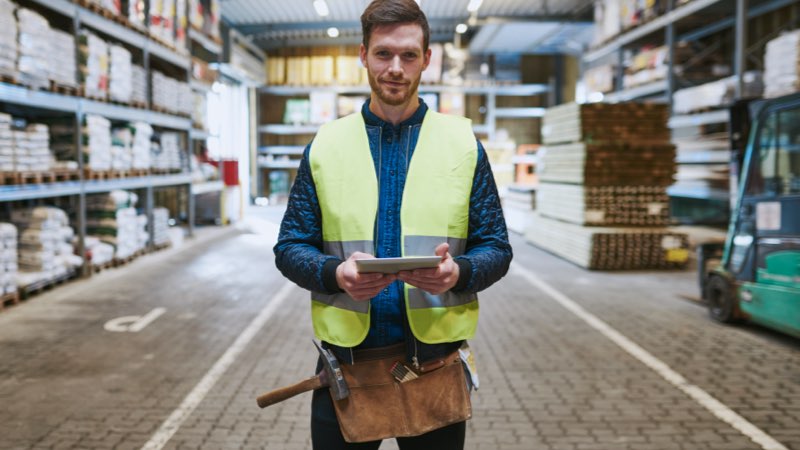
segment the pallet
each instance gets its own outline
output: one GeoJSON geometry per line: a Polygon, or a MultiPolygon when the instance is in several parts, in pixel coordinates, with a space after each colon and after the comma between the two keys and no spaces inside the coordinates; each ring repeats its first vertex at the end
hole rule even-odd
{"type": "Polygon", "coordinates": [[[63,85],[51,80],[50,83],[50,91],[54,93],[71,96],[78,96],[79,88],[76,86],[71,86],[63,85]]]}
{"type": "Polygon", "coordinates": [[[171,243],[169,242],[161,244],[153,244],[152,249],[153,247],[153,251],[159,251],[167,249],[171,247],[171,243]]]}
{"type": "Polygon", "coordinates": [[[17,171],[15,172],[4,172],[0,173],[0,185],[24,185],[50,183],[56,182],[57,179],[54,171],[17,171]]]}
{"type": "Polygon", "coordinates": [[[20,84],[15,76],[10,75],[6,74],[0,74],[0,82],[1,82],[9,84],[18,85],[20,84]]]}
{"type": "Polygon", "coordinates": [[[147,104],[143,102],[138,102],[132,101],[129,105],[130,107],[138,109],[148,109],[147,104]]]}
{"type": "Polygon", "coordinates": [[[15,305],[20,303],[20,298],[19,291],[11,293],[2,295],[0,298],[0,311],[6,307],[15,305]]]}
{"type": "Polygon", "coordinates": [[[53,174],[55,182],[75,181],[80,179],[79,172],[78,170],[60,169],[56,169],[51,171],[53,174]]]}
{"type": "Polygon", "coordinates": [[[113,267],[118,267],[123,266],[128,264],[137,258],[138,255],[135,253],[125,258],[116,258],[116,257],[112,259],[113,267]]]}
{"type": "Polygon", "coordinates": [[[84,169],[84,179],[89,180],[107,180],[115,178],[113,175],[113,171],[97,171],[89,169],[84,169]]]}
{"type": "Polygon", "coordinates": [[[113,259],[102,264],[97,265],[93,264],[92,265],[92,272],[94,273],[98,273],[103,271],[104,270],[114,267],[113,259]]]}
{"type": "Polygon", "coordinates": [[[77,96],[92,100],[94,100],[100,102],[108,103],[109,102],[107,96],[106,97],[102,97],[95,95],[90,95],[86,93],[86,90],[84,86],[79,86],[77,89],[77,96]]]}
{"type": "Polygon", "coordinates": [[[19,289],[22,300],[26,300],[32,296],[53,288],[57,286],[65,283],[77,277],[78,272],[74,270],[63,275],[47,280],[43,280],[24,287],[20,287],[19,289]]]}

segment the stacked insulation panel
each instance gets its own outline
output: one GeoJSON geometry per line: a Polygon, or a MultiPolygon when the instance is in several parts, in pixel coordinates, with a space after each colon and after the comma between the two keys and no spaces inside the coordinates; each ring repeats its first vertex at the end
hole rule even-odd
{"type": "Polygon", "coordinates": [[[72,270],[82,265],[82,258],[74,254],[74,248],[72,242],[75,236],[74,231],[69,225],[68,215],[62,209],[51,207],[36,207],[31,209],[20,209],[12,211],[12,222],[18,227],[19,233],[18,262],[19,267],[18,280],[19,286],[28,286],[41,281],[46,281],[66,275],[72,270]]]}
{"type": "Polygon", "coordinates": [[[71,88],[77,88],[78,85],[76,77],[77,68],[75,54],[75,41],[72,34],[51,28],[50,35],[52,54],[48,57],[50,72],[50,78],[56,85],[71,88]]]}
{"type": "Polygon", "coordinates": [[[772,40],[766,44],[764,63],[765,70],[764,75],[765,92],[764,97],[772,98],[793,93],[800,91],[800,30],[795,30],[772,40]]]}
{"type": "Polygon", "coordinates": [[[190,116],[192,112],[193,106],[192,90],[189,84],[169,77],[158,71],[153,71],[152,78],[153,102],[154,107],[163,109],[173,113],[178,113],[186,116],[190,116]]]}
{"type": "Polygon", "coordinates": [[[18,27],[18,59],[17,64],[18,72],[18,80],[23,84],[37,89],[42,88],[49,88],[50,59],[53,51],[51,44],[49,22],[41,15],[31,10],[20,7],[17,11],[18,27]]]}
{"type": "Polygon", "coordinates": [[[110,62],[109,75],[109,96],[110,100],[129,104],[132,100],[133,87],[132,72],[131,53],[123,47],[115,45],[109,45],[110,62]]]}
{"type": "Polygon", "coordinates": [[[668,199],[665,189],[672,183],[675,170],[675,149],[670,140],[667,105],[629,104],[567,104],[549,109],[543,119],[543,136],[545,144],[539,151],[538,175],[540,182],[536,198],[537,212],[527,230],[526,237],[532,243],[586,268],[608,270],[681,268],[688,260],[688,237],[665,228],[669,222],[668,199]]]}
{"type": "Polygon", "coordinates": [[[18,233],[15,225],[8,223],[0,223],[0,295],[7,295],[17,292],[18,254],[18,233]]]}
{"type": "Polygon", "coordinates": [[[0,76],[16,77],[17,72],[16,68],[18,53],[17,30],[17,21],[14,13],[16,9],[16,5],[8,0],[0,0],[0,76]]]}
{"type": "Polygon", "coordinates": [[[105,100],[108,96],[109,80],[109,46],[105,41],[93,34],[83,29],[79,35],[80,65],[81,83],[86,97],[105,100]]]}
{"type": "Polygon", "coordinates": [[[140,241],[141,231],[143,227],[138,218],[135,206],[138,199],[135,194],[124,191],[113,191],[107,194],[87,196],[87,234],[96,237],[101,241],[114,247],[114,259],[124,259],[132,256],[143,247],[140,241]]]}
{"type": "Polygon", "coordinates": [[[116,127],[112,129],[111,154],[112,159],[111,164],[113,170],[125,171],[133,169],[133,156],[132,152],[133,136],[133,131],[130,127],[127,126],[123,127],[116,127]]]}

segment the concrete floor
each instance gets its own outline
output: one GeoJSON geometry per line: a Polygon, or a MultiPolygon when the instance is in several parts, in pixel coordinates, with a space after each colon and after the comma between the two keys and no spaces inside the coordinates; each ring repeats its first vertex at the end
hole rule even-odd
{"type": "MultiPolygon", "coordinates": [[[[315,363],[307,293],[287,283],[274,267],[272,251],[280,210],[256,209],[243,227],[201,231],[198,238],[184,246],[140,258],[127,266],[60,287],[0,312],[0,446],[4,449],[185,449],[309,449],[309,393],[260,411],[253,400],[261,392],[295,382],[312,374],[315,363]],[[126,316],[139,316],[140,331],[129,326],[137,317],[117,321],[117,331],[107,331],[108,322],[126,316]]],[[[683,297],[697,295],[694,272],[590,273],[529,245],[514,234],[515,264],[506,278],[482,294],[479,333],[472,342],[480,369],[481,389],[473,394],[473,419],[468,423],[468,449],[800,449],[800,341],[751,325],[732,327],[711,323],[704,308],[683,297]]],[[[381,448],[397,448],[393,441],[381,448]]]]}

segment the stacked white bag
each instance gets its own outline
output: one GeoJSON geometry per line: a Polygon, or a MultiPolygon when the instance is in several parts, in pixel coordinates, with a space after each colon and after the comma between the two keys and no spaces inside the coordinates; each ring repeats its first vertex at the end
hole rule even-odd
{"type": "Polygon", "coordinates": [[[153,129],[149,124],[142,122],[136,122],[132,124],[133,132],[133,138],[131,150],[132,158],[132,169],[145,170],[151,168],[151,138],[153,134],[153,129]]]}
{"type": "Polygon", "coordinates": [[[109,96],[111,100],[126,103],[130,103],[132,99],[133,86],[132,79],[132,70],[131,53],[123,47],[115,45],[109,45],[110,60],[109,79],[109,96]]]}
{"type": "Polygon", "coordinates": [[[76,74],[77,70],[75,54],[75,41],[72,34],[55,29],[50,29],[49,38],[51,43],[52,53],[48,56],[49,68],[49,75],[51,80],[58,85],[67,87],[76,88],[77,84],[76,74]]]}
{"type": "Polygon", "coordinates": [[[41,15],[31,10],[20,7],[17,11],[18,27],[18,45],[19,57],[17,63],[19,74],[19,81],[23,84],[35,88],[49,88],[50,59],[53,51],[51,47],[49,22],[41,15]]]}
{"type": "Polygon", "coordinates": [[[153,240],[153,244],[157,246],[167,245],[170,241],[169,234],[169,209],[161,207],[157,207],[153,209],[153,231],[154,235],[153,240]]]}
{"type": "Polygon", "coordinates": [[[13,130],[15,153],[15,170],[20,171],[47,171],[53,167],[55,159],[49,148],[50,137],[47,125],[41,124],[30,124],[23,130],[13,130]]]}
{"type": "Polygon", "coordinates": [[[14,294],[17,290],[17,271],[18,273],[17,250],[18,246],[17,242],[18,236],[17,229],[13,224],[7,223],[0,223],[0,295],[14,294]]]}
{"type": "Polygon", "coordinates": [[[83,136],[83,148],[85,167],[95,171],[100,171],[111,170],[112,166],[111,137],[111,124],[109,120],[101,116],[93,115],[86,115],[85,122],[82,132],[83,136]]]}
{"type": "Polygon", "coordinates": [[[143,67],[132,63],[131,70],[131,83],[132,87],[131,94],[131,102],[137,104],[146,104],[147,100],[147,72],[143,67]]]}
{"type": "Polygon", "coordinates": [[[72,242],[74,238],[74,230],[70,227],[67,215],[63,210],[53,207],[37,207],[32,209],[20,209],[12,211],[12,222],[19,228],[18,266],[19,264],[18,286],[26,286],[44,280],[52,279],[66,274],[71,270],[82,264],[82,259],[74,253],[72,242]]]}
{"type": "Polygon", "coordinates": [[[81,30],[79,37],[80,44],[81,70],[81,79],[84,89],[84,93],[87,97],[94,98],[106,99],[108,95],[109,75],[109,47],[106,42],[89,31],[81,30]]]}
{"type": "Polygon", "coordinates": [[[140,243],[140,231],[145,227],[139,223],[135,206],[138,198],[135,194],[125,191],[113,191],[109,193],[87,197],[87,234],[97,237],[101,241],[114,247],[114,258],[123,259],[130,257],[144,246],[140,243]]]}
{"type": "Polygon", "coordinates": [[[160,138],[160,145],[153,145],[151,148],[151,160],[152,168],[163,170],[179,170],[182,168],[181,153],[181,147],[180,145],[181,139],[179,134],[175,132],[162,132],[160,138]]]}
{"type": "Polygon", "coordinates": [[[15,170],[15,158],[14,135],[12,129],[12,119],[10,115],[2,113],[0,113],[0,172],[10,172],[15,170]]]}
{"type": "Polygon", "coordinates": [[[8,0],[0,0],[0,75],[16,77],[16,68],[18,53],[17,30],[17,21],[14,14],[16,8],[15,4],[8,0]]]}
{"type": "Polygon", "coordinates": [[[132,144],[133,140],[133,136],[131,128],[126,126],[127,127],[117,127],[112,130],[112,169],[124,171],[132,169],[133,165],[132,144]]]}
{"type": "Polygon", "coordinates": [[[765,69],[764,74],[765,88],[764,97],[772,98],[793,93],[800,91],[800,30],[796,30],[780,36],[770,41],[766,45],[764,64],[765,69]]]}

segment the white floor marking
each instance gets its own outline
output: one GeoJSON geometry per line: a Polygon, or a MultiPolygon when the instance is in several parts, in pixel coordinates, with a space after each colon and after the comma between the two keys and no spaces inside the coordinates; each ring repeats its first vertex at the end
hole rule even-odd
{"type": "Polygon", "coordinates": [[[166,308],[160,307],[152,310],[143,316],[123,316],[110,320],[104,324],[104,330],[112,332],[140,332],[159,317],[166,312],[166,308]]]}
{"type": "Polygon", "coordinates": [[[653,370],[666,380],[690,397],[718,418],[732,426],[760,446],[763,450],[788,450],[785,446],[697,386],[691,384],[681,375],[631,340],[554,288],[526,269],[522,268],[517,263],[512,263],[512,271],[545,293],[562,306],[579,317],[590,326],[612,341],[639,361],[653,370]]]}
{"type": "Polygon", "coordinates": [[[286,299],[294,286],[292,282],[287,282],[276,295],[260,312],[237,338],[236,340],[216,362],[189,394],[185,398],[181,404],[162,424],[147,443],[143,445],[142,450],[158,450],[162,449],[201,402],[249,343],[286,299]]]}

